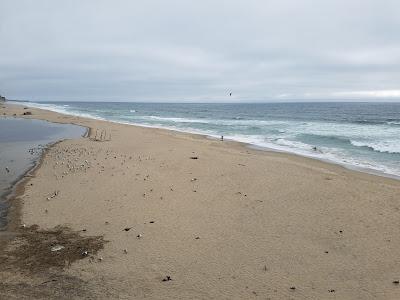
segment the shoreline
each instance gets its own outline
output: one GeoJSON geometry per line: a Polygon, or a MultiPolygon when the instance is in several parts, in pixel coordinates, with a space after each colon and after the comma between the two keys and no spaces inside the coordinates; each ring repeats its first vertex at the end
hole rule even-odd
{"type": "MultiPolygon", "coordinates": [[[[50,122],[69,123],[89,128],[87,137],[57,142],[42,153],[40,162],[29,177],[24,178],[18,183],[14,211],[26,225],[48,230],[60,225],[69,227],[83,236],[102,236],[108,242],[99,254],[76,261],[69,267],[46,276],[5,273],[0,275],[13,289],[24,281],[29,293],[39,292],[37,286],[54,278],[67,285],[79,279],[79,288],[83,294],[68,297],[77,299],[89,297],[100,299],[133,298],[174,299],[178,298],[235,299],[266,297],[281,299],[326,299],[338,297],[342,299],[382,299],[399,297],[400,289],[392,282],[396,280],[400,242],[398,224],[400,184],[398,180],[346,169],[342,166],[292,154],[252,149],[240,142],[211,140],[204,136],[74,117],[37,109],[30,109],[32,115],[22,117],[44,119],[50,122]],[[93,141],[95,130],[105,130],[113,135],[111,141],[93,141]],[[60,192],[53,200],[46,200],[55,190],[60,192]],[[167,276],[173,279],[169,282],[162,281],[167,276]]],[[[40,288],[40,293],[58,291],[56,281],[40,288]]],[[[7,114],[22,114],[23,107],[7,107],[7,114]]],[[[22,232],[15,217],[14,231],[22,232]]]]}
{"type": "Polygon", "coordinates": [[[0,254],[7,247],[9,242],[16,238],[20,234],[20,230],[22,225],[22,210],[23,202],[21,198],[24,194],[26,189],[26,186],[29,182],[31,178],[35,176],[40,167],[43,163],[47,151],[53,146],[62,141],[62,140],[53,143],[44,149],[39,157],[35,160],[33,165],[12,184],[8,193],[4,194],[2,197],[2,201],[7,201],[8,206],[7,211],[7,217],[6,215],[7,222],[6,226],[0,230],[0,254]]]}
{"type": "MultiPolygon", "coordinates": [[[[42,165],[49,150],[53,147],[67,139],[68,138],[61,138],[48,143],[41,148],[40,153],[33,161],[32,159],[30,166],[13,181],[4,193],[0,195],[0,201],[5,202],[7,206],[6,215],[6,225],[0,229],[0,252],[4,250],[8,242],[20,234],[21,224],[22,226],[21,217],[21,211],[23,204],[20,197],[24,194],[27,185],[32,177],[35,177],[35,175],[42,165]]],[[[85,132],[82,136],[83,139],[90,134],[90,129],[85,127],[85,132]]],[[[12,116],[12,118],[23,118],[23,116],[12,116]]],[[[41,121],[50,122],[46,120],[41,121]]]]}
{"type": "MultiPolygon", "coordinates": [[[[225,137],[224,142],[236,143],[252,150],[273,153],[279,153],[288,155],[292,155],[297,157],[310,159],[333,165],[339,166],[345,169],[353,171],[367,174],[396,180],[400,180],[400,175],[388,173],[370,168],[362,167],[328,159],[315,156],[298,153],[264,146],[260,146],[253,144],[226,138],[225,137]]],[[[20,106],[26,106],[35,109],[42,110],[63,115],[98,121],[107,122],[123,125],[133,126],[137,127],[170,131],[170,132],[184,134],[199,136],[202,138],[214,140],[219,140],[219,137],[205,134],[164,127],[148,125],[143,124],[109,120],[102,118],[98,118],[91,116],[83,116],[75,114],[42,108],[40,108],[33,106],[29,106],[29,102],[17,102],[9,104],[20,106]]]]}
{"type": "MultiPolygon", "coordinates": [[[[39,168],[48,150],[55,145],[67,139],[73,138],[66,132],[65,131],[62,135],[49,137],[45,136],[37,136],[37,140],[25,141],[23,138],[17,142],[22,143],[23,147],[29,147],[28,151],[35,149],[40,149],[38,150],[34,150],[40,152],[32,157],[33,151],[27,160],[26,157],[15,157],[11,156],[11,162],[16,160],[25,161],[24,165],[20,165],[16,172],[14,178],[8,184],[0,196],[0,201],[3,201],[10,209],[12,201],[16,196],[18,187],[22,184],[26,177],[30,177],[34,176],[35,170],[39,168]],[[41,145],[37,143],[41,141],[41,145]]],[[[9,116],[5,119],[14,120],[20,122],[25,122],[23,116],[9,116]]],[[[85,127],[80,127],[86,131],[80,136],[84,138],[89,134],[89,129],[85,127]]],[[[56,124],[55,122],[51,122],[47,120],[38,120],[44,124],[56,124]]],[[[5,224],[9,223],[10,219],[7,212],[4,218],[7,220],[5,224]]],[[[0,227],[0,231],[4,231],[8,228],[6,224],[4,227],[0,227]]],[[[70,124],[57,123],[64,126],[70,124]]],[[[12,146],[13,141],[8,141],[12,146]]],[[[4,114],[1,118],[5,117],[4,114]]],[[[35,126],[37,125],[31,124],[35,126]]]]}

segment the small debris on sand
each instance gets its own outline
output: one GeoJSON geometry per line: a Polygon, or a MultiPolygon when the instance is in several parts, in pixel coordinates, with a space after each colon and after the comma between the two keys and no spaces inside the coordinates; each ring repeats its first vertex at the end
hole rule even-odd
{"type": "Polygon", "coordinates": [[[197,160],[199,158],[197,156],[193,156],[189,158],[192,159],[197,160]]]}
{"type": "Polygon", "coordinates": [[[139,234],[136,236],[139,240],[142,236],[142,234],[139,234]]]}
{"type": "Polygon", "coordinates": [[[173,279],[171,277],[167,275],[166,277],[162,279],[163,282],[170,281],[173,279]]]}
{"type": "Polygon", "coordinates": [[[127,227],[122,230],[126,231],[129,231],[132,227],[127,227]]]}
{"type": "Polygon", "coordinates": [[[52,199],[58,195],[59,193],[59,191],[55,191],[51,196],[46,198],[49,202],[50,199],[52,199]]]}
{"type": "Polygon", "coordinates": [[[32,112],[28,111],[26,112],[24,112],[23,115],[32,115],[32,112]]]}
{"type": "Polygon", "coordinates": [[[400,281],[398,280],[394,280],[392,283],[396,285],[399,285],[400,283],[400,281]]]}
{"type": "Polygon", "coordinates": [[[296,290],[296,287],[293,286],[289,288],[292,290],[296,290]]]}
{"type": "Polygon", "coordinates": [[[64,246],[60,245],[56,245],[51,248],[51,252],[56,252],[61,250],[65,248],[64,246]]]}

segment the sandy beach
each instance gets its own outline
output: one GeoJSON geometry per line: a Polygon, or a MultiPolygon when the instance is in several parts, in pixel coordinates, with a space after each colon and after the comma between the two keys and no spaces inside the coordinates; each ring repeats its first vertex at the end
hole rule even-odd
{"type": "Polygon", "coordinates": [[[255,150],[235,142],[212,140],[202,136],[151,128],[146,128],[72,116],[36,109],[26,109],[22,106],[4,104],[0,114],[81,125],[90,129],[89,137],[62,141],[47,150],[38,166],[17,187],[9,215],[9,229],[1,234],[0,261],[0,299],[281,299],[400,299],[400,181],[345,169],[340,166],[289,154],[255,150]],[[29,110],[33,115],[22,115],[29,110]]]}

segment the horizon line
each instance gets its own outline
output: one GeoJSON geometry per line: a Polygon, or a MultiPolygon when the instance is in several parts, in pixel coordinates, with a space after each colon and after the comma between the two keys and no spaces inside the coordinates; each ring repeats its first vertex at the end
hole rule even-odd
{"type": "Polygon", "coordinates": [[[290,99],[282,101],[276,100],[260,100],[240,101],[242,102],[234,101],[206,101],[202,102],[194,101],[159,101],[161,100],[138,101],[132,100],[134,101],[114,100],[96,100],[92,101],[88,100],[25,100],[7,99],[7,101],[12,102],[53,103],[61,102],[92,103],[136,103],[145,104],[149,103],[160,104],[264,104],[273,103],[277,104],[292,103],[400,103],[400,99],[396,99],[390,100],[386,99],[382,100],[373,99],[369,100],[361,99],[353,99],[339,100],[335,99],[319,100],[300,100],[290,99]]]}

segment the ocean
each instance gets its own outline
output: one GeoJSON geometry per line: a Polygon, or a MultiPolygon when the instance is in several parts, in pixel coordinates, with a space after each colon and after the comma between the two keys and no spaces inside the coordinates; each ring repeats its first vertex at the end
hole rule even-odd
{"type": "Polygon", "coordinates": [[[162,128],[205,135],[218,138],[222,135],[227,139],[243,142],[262,148],[293,153],[304,156],[311,157],[378,174],[400,177],[400,103],[274,103],[252,104],[194,104],[103,102],[47,102],[31,103],[24,104],[68,114],[112,121],[127,124],[162,128]]]}

